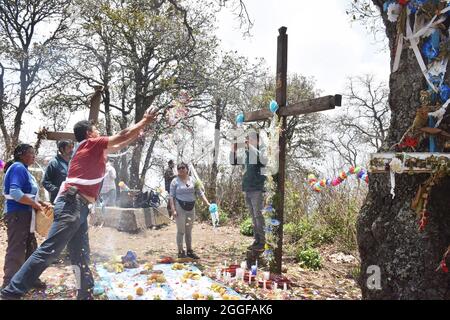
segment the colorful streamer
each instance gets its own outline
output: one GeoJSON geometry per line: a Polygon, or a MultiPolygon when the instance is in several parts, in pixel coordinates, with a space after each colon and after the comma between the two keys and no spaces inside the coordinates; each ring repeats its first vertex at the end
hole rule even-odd
{"type": "Polygon", "coordinates": [[[359,166],[355,167],[351,166],[348,171],[341,171],[338,176],[332,179],[322,179],[318,180],[313,173],[308,176],[308,183],[314,192],[321,192],[325,188],[331,186],[335,187],[339,185],[347,179],[351,175],[356,175],[358,179],[362,180],[368,183],[369,181],[367,170],[359,166]]]}

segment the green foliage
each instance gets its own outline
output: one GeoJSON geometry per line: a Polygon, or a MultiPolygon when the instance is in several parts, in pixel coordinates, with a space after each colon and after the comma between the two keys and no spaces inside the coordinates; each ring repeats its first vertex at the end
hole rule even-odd
{"type": "Polygon", "coordinates": [[[309,220],[305,218],[296,223],[292,222],[285,225],[284,231],[287,237],[287,240],[293,243],[301,242],[302,244],[306,244],[314,248],[322,246],[320,245],[328,244],[333,242],[334,235],[332,231],[328,226],[323,226],[316,223],[313,219],[309,220]]]}
{"type": "Polygon", "coordinates": [[[310,248],[299,248],[299,249],[296,255],[296,258],[299,263],[302,267],[314,270],[320,270],[322,266],[321,262],[321,258],[319,253],[316,249],[310,248]]]}
{"type": "Polygon", "coordinates": [[[244,219],[240,225],[240,233],[246,236],[253,236],[253,228],[252,219],[249,217],[248,216],[245,220],[244,219]]]}
{"type": "Polygon", "coordinates": [[[356,222],[358,213],[364,200],[367,189],[365,185],[350,185],[351,181],[347,181],[347,184],[333,189],[324,190],[320,193],[313,193],[303,184],[296,185],[290,181],[286,185],[286,196],[285,223],[284,230],[286,242],[294,246],[305,245],[314,248],[327,244],[333,243],[337,245],[340,251],[351,252],[357,250],[356,233],[356,222]]]}
{"type": "Polygon", "coordinates": [[[228,224],[230,220],[229,213],[228,215],[227,211],[221,210],[219,208],[219,226],[222,226],[228,224]]]}

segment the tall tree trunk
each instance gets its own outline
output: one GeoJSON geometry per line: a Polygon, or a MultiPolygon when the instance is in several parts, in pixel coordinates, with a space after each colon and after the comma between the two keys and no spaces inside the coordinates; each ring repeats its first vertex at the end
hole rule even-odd
{"type": "Polygon", "coordinates": [[[210,175],[210,184],[208,192],[208,196],[213,202],[217,202],[217,187],[218,165],[218,155],[220,154],[219,149],[220,141],[220,137],[221,121],[223,116],[222,111],[221,104],[217,103],[215,110],[216,121],[215,122],[214,144],[213,159],[210,175]]]}
{"type": "MultiPolygon", "coordinates": [[[[411,209],[411,203],[421,183],[425,181],[429,175],[411,175],[404,174],[396,176],[396,196],[393,200],[390,194],[390,180],[388,174],[371,174],[370,179],[368,196],[358,218],[357,235],[361,261],[360,285],[364,299],[449,299],[450,275],[436,271],[443,254],[450,243],[450,196],[450,181],[447,177],[434,187],[430,195],[428,208],[431,213],[430,221],[424,232],[418,232],[418,219],[415,212],[411,209]],[[379,269],[380,287],[375,288],[379,269]]],[[[399,70],[390,76],[390,91],[389,102],[392,113],[391,123],[388,135],[380,151],[385,151],[400,140],[403,134],[412,123],[417,109],[420,105],[419,94],[426,87],[426,83],[412,50],[404,49],[399,70]]],[[[382,13],[392,56],[394,56],[397,31],[396,24],[387,21],[386,13],[382,13]]],[[[372,0],[380,9],[384,1],[372,0]]],[[[446,84],[450,74],[447,69],[446,84]]]]}
{"type": "Polygon", "coordinates": [[[8,159],[12,149],[10,136],[7,130],[5,122],[4,113],[4,109],[6,106],[5,96],[4,73],[5,70],[2,64],[0,62],[0,127],[5,145],[5,150],[3,156],[2,154],[3,159],[8,159]]]}
{"type": "MultiPolygon", "coordinates": [[[[136,145],[135,149],[133,150],[130,167],[130,179],[129,184],[131,188],[138,188],[139,184],[139,178],[141,157],[145,141],[139,140],[136,145]]],[[[143,102],[144,98],[143,93],[144,89],[143,80],[143,76],[139,69],[135,71],[134,77],[135,87],[136,88],[135,95],[135,120],[136,124],[142,118],[144,113],[143,106],[143,102]]]]}
{"type": "Polygon", "coordinates": [[[147,150],[145,159],[141,173],[141,177],[139,186],[139,189],[142,189],[145,183],[145,179],[146,175],[147,172],[150,167],[150,163],[151,157],[153,153],[154,147],[158,139],[158,132],[157,130],[153,136],[152,136],[150,144],[147,150]]]}

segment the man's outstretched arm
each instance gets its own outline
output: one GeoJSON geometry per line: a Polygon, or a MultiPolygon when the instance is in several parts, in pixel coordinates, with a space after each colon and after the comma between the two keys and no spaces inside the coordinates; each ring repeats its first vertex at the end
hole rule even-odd
{"type": "Polygon", "coordinates": [[[136,139],[137,139],[141,131],[156,118],[157,110],[153,107],[148,109],[144,115],[143,119],[142,119],[137,123],[123,130],[119,133],[115,135],[109,137],[107,151],[110,152],[114,152],[114,150],[117,150],[117,147],[123,148],[128,145],[132,143],[136,139]]]}

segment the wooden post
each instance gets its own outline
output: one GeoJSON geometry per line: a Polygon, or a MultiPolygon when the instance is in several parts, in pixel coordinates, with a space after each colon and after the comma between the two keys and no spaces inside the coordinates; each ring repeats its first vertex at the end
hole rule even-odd
{"type": "Polygon", "coordinates": [[[282,251],[283,239],[284,209],[285,187],[285,174],[286,152],[286,137],[287,117],[280,114],[280,110],[286,107],[287,95],[287,63],[288,41],[288,37],[286,33],[287,28],[282,26],[279,30],[277,49],[277,64],[276,87],[276,100],[279,106],[278,115],[281,116],[281,130],[279,142],[279,166],[277,175],[275,175],[274,179],[277,192],[273,205],[276,213],[276,217],[280,224],[276,232],[276,235],[278,240],[277,247],[275,250],[275,265],[272,266],[274,273],[281,274],[282,270],[282,251]]]}

